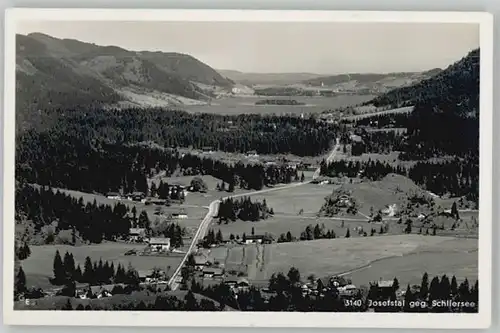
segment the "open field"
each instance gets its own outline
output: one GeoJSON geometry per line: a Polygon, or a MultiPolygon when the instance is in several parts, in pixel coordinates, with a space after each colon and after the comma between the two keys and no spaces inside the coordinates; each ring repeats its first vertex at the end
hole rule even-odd
{"type": "Polygon", "coordinates": [[[403,256],[384,259],[370,264],[366,267],[346,275],[350,278],[355,285],[367,284],[371,281],[375,281],[381,278],[386,279],[391,279],[397,277],[403,289],[406,284],[420,284],[423,273],[426,272],[430,275],[430,280],[434,276],[441,276],[445,274],[450,277],[455,275],[459,283],[467,277],[471,285],[478,279],[478,247],[477,240],[471,239],[455,239],[441,243],[435,247],[415,253],[411,253],[403,256]]]}
{"type": "Polygon", "coordinates": [[[75,259],[75,263],[80,265],[83,271],[86,256],[89,256],[94,261],[101,259],[104,261],[114,262],[115,270],[120,262],[126,268],[130,264],[137,270],[149,270],[157,267],[166,271],[170,271],[171,274],[181,261],[182,256],[178,254],[164,257],[144,256],[124,256],[125,252],[132,249],[144,249],[145,245],[122,243],[110,243],[94,245],[79,246],[57,245],[31,246],[31,256],[20,262],[27,277],[27,286],[35,286],[40,287],[44,290],[51,287],[48,278],[53,277],[53,261],[56,250],[58,250],[63,258],[66,251],[72,253],[75,259]]]}
{"type": "Polygon", "coordinates": [[[367,285],[371,281],[381,279],[391,279],[397,276],[401,284],[420,282],[422,274],[427,271],[430,275],[454,273],[457,277],[473,279],[477,276],[477,252],[478,244],[476,239],[461,239],[450,237],[407,235],[388,236],[310,241],[264,245],[251,245],[227,248],[212,249],[208,255],[211,259],[227,264],[227,269],[240,269],[246,266],[246,271],[242,270],[254,284],[266,284],[272,273],[281,272],[287,273],[291,266],[298,268],[304,279],[311,274],[321,277],[328,277],[334,275],[342,274],[352,278],[354,283],[367,285]],[[470,267],[465,270],[461,267],[470,267]]]}
{"type": "MultiPolygon", "coordinates": [[[[276,240],[283,233],[290,231],[293,237],[299,238],[301,234],[309,224],[313,227],[317,224],[324,225],[326,230],[333,230],[338,238],[343,238],[349,227],[351,237],[361,237],[353,230],[358,227],[361,227],[369,234],[371,228],[374,227],[378,230],[381,226],[374,224],[369,224],[362,216],[353,217],[359,220],[355,221],[344,220],[344,227],[341,227],[342,222],[340,219],[318,218],[294,216],[282,216],[278,215],[258,222],[251,222],[237,221],[229,224],[211,225],[214,230],[221,230],[225,239],[229,238],[230,234],[238,235],[241,237],[243,233],[250,236],[253,227],[256,234],[263,234],[267,233],[272,234],[276,240]]],[[[401,233],[400,228],[391,228],[390,231],[399,234],[401,233]]]]}
{"type": "Polygon", "coordinates": [[[279,191],[266,193],[259,195],[252,196],[252,201],[259,201],[266,200],[268,207],[273,208],[275,214],[297,215],[302,208],[304,216],[314,216],[319,210],[323,204],[326,196],[331,194],[335,186],[331,185],[306,184],[299,187],[295,187],[284,191],[279,191]]]}
{"type": "MultiPolygon", "coordinates": [[[[346,94],[333,97],[309,97],[305,96],[275,97],[282,99],[294,99],[301,103],[305,103],[306,105],[293,106],[281,105],[271,106],[267,105],[263,106],[255,105],[256,101],[263,98],[262,96],[229,97],[213,100],[211,105],[188,105],[183,107],[186,111],[205,113],[212,113],[229,115],[236,114],[291,114],[312,113],[320,113],[325,110],[357,105],[375,98],[373,95],[350,95],[346,94]]],[[[274,98],[271,96],[266,96],[266,98],[274,98]]]]}
{"type": "Polygon", "coordinates": [[[298,156],[291,154],[274,154],[270,155],[264,154],[260,154],[257,156],[250,156],[244,153],[237,153],[218,151],[208,152],[204,152],[201,150],[197,150],[186,148],[178,148],[180,153],[189,153],[189,154],[211,159],[223,161],[227,163],[235,163],[240,162],[246,164],[253,164],[259,162],[263,163],[271,161],[273,162],[285,160],[294,163],[309,163],[313,165],[319,165],[319,164],[325,156],[298,156]]]}

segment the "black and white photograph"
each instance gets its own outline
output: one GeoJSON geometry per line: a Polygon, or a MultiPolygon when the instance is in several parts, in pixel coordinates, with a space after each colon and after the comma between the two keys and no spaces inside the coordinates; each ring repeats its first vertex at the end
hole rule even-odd
{"type": "Polygon", "coordinates": [[[491,230],[492,58],[491,17],[483,13],[360,13],[285,11],[197,11],[71,10],[49,11],[24,9],[8,12],[6,39],[6,99],[4,127],[4,318],[13,324],[68,325],[221,326],[414,327],[488,327],[491,314],[491,230]]]}

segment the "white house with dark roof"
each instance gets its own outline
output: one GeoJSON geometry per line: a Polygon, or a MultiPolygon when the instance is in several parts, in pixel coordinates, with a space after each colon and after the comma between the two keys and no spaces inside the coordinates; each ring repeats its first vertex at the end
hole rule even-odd
{"type": "Polygon", "coordinates": [[[153,252],[164,252],[170,250],[170,238],[160,237],[153,237],[149,239],[148,246],[150,251],[153,252]]]}

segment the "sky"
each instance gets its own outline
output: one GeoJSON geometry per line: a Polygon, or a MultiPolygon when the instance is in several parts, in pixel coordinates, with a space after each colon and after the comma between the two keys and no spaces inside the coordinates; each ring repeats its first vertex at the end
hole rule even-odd
{"type": "Polygon", "coordinates": [[[407,71],[422,71],[438,67],[444,68],[463,57],[471,50],[479,46],[479,25],[459,23],[368,23],[310,22],[300,23],[282,22],[141,22],[27,21],[18,23],[17,32],[23,34],[39,32],[59,38],[69,38],[101,45],[114,45],[130,50],[140,51],[144,50],[186,53],[217,69],[227,69],[258,73],[279,73],[304,72],[320,74],[359,73],[381,73],[407,71]]]}

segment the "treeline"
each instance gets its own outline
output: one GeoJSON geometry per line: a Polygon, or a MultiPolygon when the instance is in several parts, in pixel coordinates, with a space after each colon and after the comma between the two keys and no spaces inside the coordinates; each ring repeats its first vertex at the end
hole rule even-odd
{"type": "Polygon", "coordinates": [[[320,174],[329,177],[335,177],[346,176],[351,178],[358,177],[363,177],[373,181],[381,179],[390,173],[395,173],[405,175],[407,174],[406,169],[401,166],[394,167],[389,164],[390,163],[370,160],[366,161],[354,161],[340,160],[327,163],[324,159],[320,164],[320,174]]]}
{"type": "Polygon", "coordinates": [[[393,128],[407,128],[410,123],[410,113],[393,113],[391,114],[381,114],[363,118],[356,120],[342,120],[342,123],[353,123],[355,127],[367,126],[367,127],[380,129],[393,128]]]}
{"type": "Polygon", "coordinates": [[[356,177],[366,178],[373,181],[379,180],[391,173],[395,173],[408,177],[417,184],[438,195],[450,195],[454,197],[465,196],[469,200],[477,203],[479,196],[479,161],[473,157],[462,159],[455,158],[455,159],[441,162],[423,161],[418,162],[412,166],[405,168],[401,166],[392,166],[388,163],[384,163],[370,160],[366,162],[358,161],[334,161],[328,164],[323,160],[320,165],[320,171],[322,175],[331,177],[346,176],[351,178],[356,177]]]}
{"type": "Polygon", "coordinates": [[[63,230],[70,230],[73,245],[78,237],[92,243],[99,243],[106,239],[111,241],[128,236],[131,224],[131,220],[128,216],[129,207],[121,203],[117,203],[113,206],[102,204],[98,205],[96,201],[84,203],[83,198],[78,199],[64,193],[45,187],[36,187],[26,184],[17,186],[15,195],[16,211],[16,221],[27,220],[32,222],[36,232],[40,232],[43,227],[51,225],[54,221],[58,223],[54,231],[46,235],[45,243],[52,243],[57,233],[63,230]]]}
{"type": "Polygon", "coordinates": [[[252,202],[250,197],[243,197],[239,199],[229,198],[221,201],[219,204],[219,208],[217,217],[219,218],[219,223],[239,220],[246,221],[257,221],[268,218],[269,216],[274,214],[273,209],[267,206],[267,203],[265,199],[261,202],[252,202]]]}
{"type": "Polygon", "coordinates": [[[464,196],[469,200],[478,203],[479,195],[479,160],[472,157],[461,160],[457,159],[438,163],[422,162],[417,162],[413,167],[409,169],[408,176],[419,185],[423,186],[428,190],[439,195],[450,193],[453,196],[464,196]]]}
{"type": "Polygon", "coordinates": [[[289,230],[286,234],[282,233],[279,237],[277,241],[278,243],[291,242],[299,240],[302,241],[314,240],[323,239],[333,239],[337,238],[336,234],[334,230],[330,230],[325,228],[324,224],[317,224],[313,227],[312,225],[308,225],[300,235],[298,239],[292,235],[292,234],[289,230]]]}
{"type": "Polygon", "coordinates": [[[414,159],[422,159],[435,156],[436,153],[463,156],[467,154],[478,154],[479,148],[479,95],[480,49],[475,49],[465,57],[429,79],[411,86],[395,89],[366,103],[378,106],[390,105],[396,107],[416,105],[408,121],[408,141],[404,151],[414,159]]]}
{"type": "MultiPolygon", "coordinates": [[[[53,266],[53,276],[50,280],[51,284],[58,286],[64,285],[68,288],[76,283],[86,283],[92,286],[97,285],[116,284],[139,285],[139,277],[137,272],[130,264],[126,271],[120,263],[115,271],[114,262],[108,263],[108,261],[103,262],[102,259],[92,262],[91,257],[86,257],[83,271],[79,265],[76,265],[72,254],[67,251],[62,259],[58,250],[57,250],[54,257],[53,266]]],[[[74,292],[69,294],[74,295],[74,292]]]]}
{"type": "MultiPolygon", "coordinates": [[[[265,186],[281,183],[288,183],[297,178],[297,171],[284,165],[252,165],[240,163],[229,164],[216,160],[188,154],[182,155],[177,151],[152,145],[130,145],[97,143],[87,142],[73,134],[50,132],[38,134],[32,131],[26,134],[18,141],[16,157],[16,180],[20,181],[93,193],[123,192],[128,193],[136,191],[148,194],[147,178],[163,171],[168,176],[178,169],[185,175],[211,175],[235,186],[247,189],[260,189],[265,186]]],[[[176,191],[167,194],[169,186],[152,189],[164,198],[178,199],[182,192],[176,191]]]]}
{"type": "Polygon", "coordinates": [[[317,156],[329,150],[332,139],[338,134],[339,128],[335,125],[319,122],[313,118],[303,118],[296,116],[287,116],[248,114],[236,115],[194,114],[186,112],[151,108],[145,109],[105,110],[98,109],[74,110],[70,112],[66,110],[60,110],[61,116],[57,123],[57,129],[67,133],[73,133],[76,137],[84,138],[86,142],[104,142],[126,144],[151,141],[165,147],[191,147],[195,149],[210,147],[214,150],[243,153],[255,149],[258,153],[265,154],[290,153],[301,156],[317,156]]]}
{"type": "Polygon", "coordinates": [[[177,167],[179,156],[160,149],[155,149],[138,145],[132,146],[117,144],[94,143],[85,141],[71,133],[49,132],[43,133],[36,133],[31,131],[19,138],[16,151],[16,180],[63,188],[78,190],[85,192],[95,192],[102,193],[123,191],[125,193],[130,193],[135,191],[147,193],[148,189],[147,178],[155,171],[165,170],[169,176],[177,167]]]}

